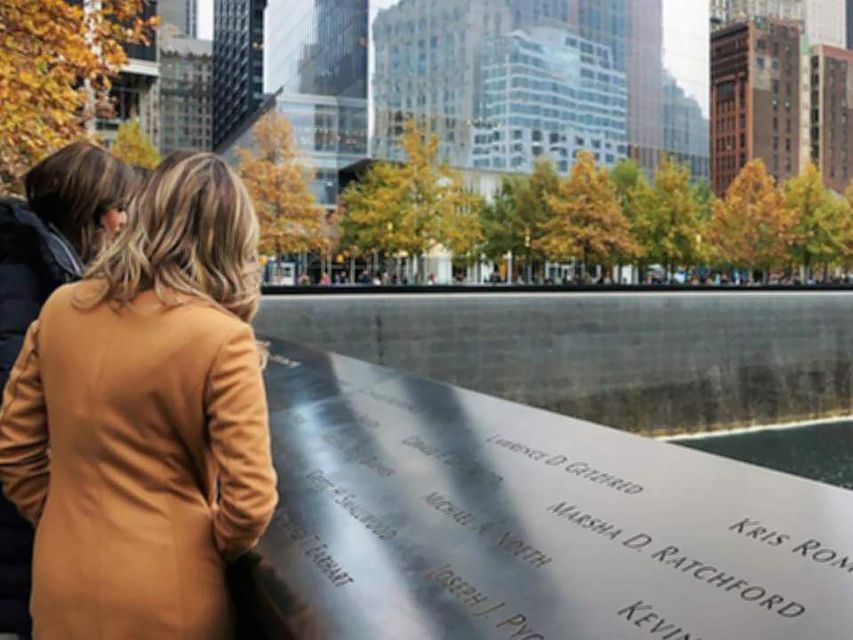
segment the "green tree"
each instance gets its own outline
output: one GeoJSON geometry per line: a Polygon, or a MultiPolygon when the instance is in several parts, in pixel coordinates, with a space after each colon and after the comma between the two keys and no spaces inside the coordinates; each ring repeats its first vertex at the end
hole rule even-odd
{"type": "Polygon", "coordinates": [[[795,219],[795,223],[792,247],[792,258],[803,267],[807,278],[812,278],[814,265],[824,264],[824,271],[828,264],[842,257],[839,250],[839,238],[843,235],[845,223],[844,209],[824,186],[821,172],[812,162],[805,169],[799,176],[789,179],[785,186],[785,205],[795,219]]]}
{"type": "Polygon", "coordinates": [[[710,181],[706,178],[702,177],[695,181],[694,186],[694,193],[701,209],[701,220],[705,223],[710,222],[713,212],[715,197],[711,187],[710,181]]]}
{"type": "Polygon", "coordinates": [[[636,160],[626,158],[620,160],[610,172],[610,178],[617,196],[624,209],[630,203],[632,194],[641,183],[646,180],[636,160]]]}
{"type": "Polygon", "coordinates": [[[120,160],[130,165],[153,169],[160,163],[160,154],[149,138],[142,130],[138,118],[119,124],[117,139],[111,149],[111,153],[120,160]]]}
{"type": "Polygon", "coordinates": [[[744,166],[727,191],[725,199],[715,201],[708,235],[716,262],[721,265],[727,265],[740,269],[761,270],[765,282],[769,277],[770,271],[784,263],[793,235],[794,219],[790,211],[785,208],[783,197],[760,159],[756,159],[744,166]]]}
{"type": "MultiPolygon", "coordinates": [[[[646,177],[635,160],[631,159],[623,159],[618,162],[610,173],[610,178],[622,208],[623,213],[630,225],[632,237],[636,240],[640,232],[637,225],[641,220],[641,211],[650,198],[650,187],[646,177]]],[[[632,254],[619,257],[619,281],[621,282],[621,276],[622,266],[636,260],[642,266],[647,264],[643,257],[643,248],[638,245],[639,249],[632,254]]]]}
{"type": "Polygon", "coordinates": [[[646,261],[661,264],[670,276],[677,266],[695,266],[702,261],[702,238],[704,230],[701,207],[696,189],[691,183],[691,174],[688,168],[664,158],[657,172],[652,187],[634,193],[636,200],[633,227],[643,255],[646,261]]]}
{"type": "Polygon", "coordinates": [[[529,189],[528,177],[520,175],[512,175],[502,177],[500,188],[494,195],[491,201],[484,205],[481,211],[481,223],[484,239],[482,250],[483,254],[494,262],[498,262],[510,251],[515,252],[519,247],[523,247],[523,232],[519,233],[519,212],[516,202],[516,192],[523,189],[529,189]]]}
{"type": "Polygon", "coordinates": [[[639,249],[632,237],[629,222],[625,217],[606,168],[597,166],[591,152],[583,151],[578,156],[568,177],[561,181],[558,193],[548,198],[550,215],[543,227],[544,234],[537,245],[548,256],[555,259],[581,259],[584,273],[591,264],[612,265],[622,257],[636,255],[639,249]]]}
{"type": "Polygon", "coordinates": [[[415,260],[439,245],[453,252],[456,258],[473,258],[483,241],[480,219],[481,200],[463,187],[461,176],[446,165],[438,163],[438,136],[427,135],[411,120],[406,123],[401,143],[407,160],[401,164],[382,162],[374,164],[360,181],[350,186],[343,196],[344,213],[341,223],[343,248],[351,247],[362,253],[406,254],[415,260]]]}
{"type": "Polygon", "coordinates": [[[406,192],[403,175],[393,163],[379,162],[372,166],[358,181],[351,183],[342,196],[343,208],[340,224],[339,246],[351,254],[367,256],[375,253],[394,254],[411,245],[410,238],[411,231],[407,227],[409,221],[404,218],[406,211],[400,200],[400,195],[406,192]]]}
{"type": "Polygon", "coordinates": [[[543,234],[543,226],[548,217],[548,198],[558,193],[560,180],[559,175],[551,162],[541,159],[535,164],[533,173],[529,176],[517,175],[504,176],[501,187],[491,203],[483,208],[482,222],[484,237],[484,253],[495,262],[500,261],[508,252],[523,260],[526,268],[532,272],[544,261],[545,255],[538,247],[543,234]]]}

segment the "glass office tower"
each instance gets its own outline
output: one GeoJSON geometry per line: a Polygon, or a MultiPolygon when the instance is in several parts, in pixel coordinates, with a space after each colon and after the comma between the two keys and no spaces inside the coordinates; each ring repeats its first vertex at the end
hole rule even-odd
{"type": "Polygon", "coordinates": [[[486,41],[481,55],[480,120],[474,128],[473,166],[477,168],[531,172],[538,158],[548,157],[561,173],[566,173],[579,150],[591,149],[597,162],[611,167],[627,154],[627,117],[628,95],[625,74],[615,68],[609,48],[578,36],[566,27],[534,27],[486,41]]]}
{"type": "Polygon", "coordinates": [[[342,171],[368,158],[368,0],[269,0],[266,18],[265,53],[265,93],[276,94],[276,106],[291,122],[297,144],[317,171],[312,189],[319,202],[330,208],[335,206],[342,184],[342,171]]]}
{"type": "Polygon", "coordinates": [[[537,156],[548,155],[566,172],[579,148],[590,148],[603,164],[611,165],[624,157],[634,158],[651,175],[665,152],[689,163],[697,177],[707,175],[709,0],[269,0],[266,19],[265,90],[278,93],[278,108],[293,121],[299,143],[319,171],[316,191],[329,206],[342,185],[342,171],[370,159],[401,159],[399,140],[405,121],[411,117],[439,137],[441,157],[456,167],[473,171],[529,171],[537,156]]]}

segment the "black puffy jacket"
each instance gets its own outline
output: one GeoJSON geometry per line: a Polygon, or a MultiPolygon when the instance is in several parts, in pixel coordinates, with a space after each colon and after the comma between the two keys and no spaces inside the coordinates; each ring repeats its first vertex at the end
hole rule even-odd
{"type": "MultiPolygon", "coordinates": [[[[25,206],[25,202],[15,199],[0,199],[0,390],[4,387],[20,350],[29,324],[36,319],[43,303],[55,288],[80,277],[82,269],[80,260],[70,245],[57,230],[48,226],[25,206]]],[[[32,528],[0,492],[0,633],[14,633],[26,636],[30,633],[30,620],[28,612],[33,532],[32,528]]]]}

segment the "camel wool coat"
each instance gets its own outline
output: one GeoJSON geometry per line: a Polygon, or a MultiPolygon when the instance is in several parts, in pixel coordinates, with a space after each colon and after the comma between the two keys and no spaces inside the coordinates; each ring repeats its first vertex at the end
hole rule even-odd
{"type": "Polygon", "coordinates": [[[225,639],[233,636],[233,615],[224,575],[225,564],[255,545],[268,524],[277,500],[268,429],[268,416],[257,345],[250,326],[213,304],[195,300],[178,306],[164,305],[153,291],[143,292],[127,307],[103,303],[85,311],[74,302],[85,298],[94,283],[84,282],[59,288],[47,301],[38,320],[30,328],[4,394],[0,420],[0,478],[7,496],[36,528],[31,607],[35,639],[198,640],[225,639]]]}

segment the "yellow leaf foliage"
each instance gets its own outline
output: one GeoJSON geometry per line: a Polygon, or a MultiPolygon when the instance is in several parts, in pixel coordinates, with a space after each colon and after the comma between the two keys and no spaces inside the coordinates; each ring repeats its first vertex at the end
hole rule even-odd
{"type": "Polygon", "coordinates": [[[343,198],[345,210],[341,225],[341,244],[343,248],[365,255],[374,252],[389,254],[405,252],[412,256],[420,256],[440,244],[458,258],[471,257],[483,240],[480,218],[481,198],[465,189],[459,174],[437,160],[439,143],[437,136],[426,134],[410,119],[405,126],[401,143],[408,160],[403,164],[380,162],[373,165],[361,180],[350,187],[343,198]]]}
{"type": "Polygon", "coordinates": [[[617,260],[637,255],[639,248],[632,236],[629,222],[624,215],[606,168],[597,166],[591,152],[583,150],[577,157],[568,177],[561,181],[558,193],[549,197],[550,218],[544,223],[544,234],[537,244],[551,259],[581,259],[585,265],[593,264],[610,265],[617,260]]]}
{"type": "Polygon", "coordinates": [[[18,180],[25,171],[45,155],[85,135],[84,123],[93,116],[98,105],[105,109],[111,78],[117,76],[127,58],[121,42],[145,42],[156,20],[144,21],[139,19],[147,0],[101,0],[97,3],[85,3],[86,7],[71,4],[65,0],[1,0],[0,5],[0,143],[0,192],[19,188],[18,180]]]}
{"type": "Polygon", "coordinates": [[[322,207],[318,206],[309,186],[314,174],[296,151],[292,127],[286,118],[277,111],[272,110],[259,119],[253,128],[254,149],[238,149],[239,165],[238,171],[252,198],[261,226],[261,252],[268,253],[292,254],[307,251],[327,251],[331,246],[330,233],[322,207]]]}
{"type": "Polygon", "coordinates": [[[651,186],[639,179],[632,194],[636,197],[630,202],[635,236],[640,244],[645,262],[662,264],[670,272],[678,266],[693,266],[700,263],[702,258],[702,240],[704,229],[702,205],[697,197],[696,189],[691,183],[690,168],[675,163],[664,157],[651,186]]]}
{"type": "Polygon", "coordinates": [[[112,154],[119,159],[128,164],[153,170],[160,162],[160,156],[158,151],[146,134],[142,131],[138,119],[119,124],[117,139],[111,150],[112,154]]]}
{"type": "Polygon", "coordinates": [[[794,218],[784,205],[783,197],[760,159],[756,159],[745,165],[728,189],[724,199],[716,201],[710,225],[709,237],[718,263],[741,268],[755,268],[767,273],[784,262],[792,238],[794,218]]]}

